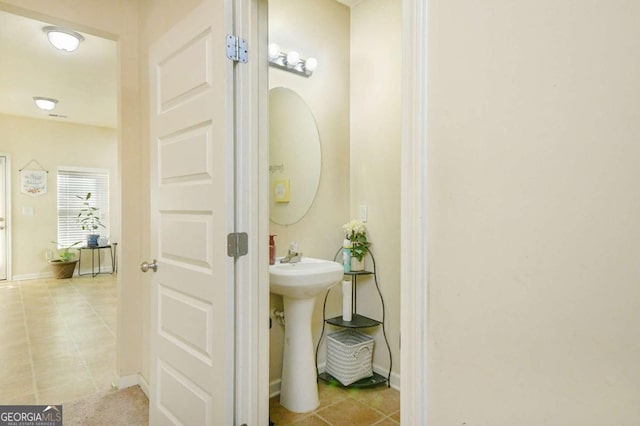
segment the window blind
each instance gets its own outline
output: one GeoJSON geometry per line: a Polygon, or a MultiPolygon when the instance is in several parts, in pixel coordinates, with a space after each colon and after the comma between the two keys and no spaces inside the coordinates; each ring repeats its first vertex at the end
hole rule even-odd
{"type": "Polygon", "coordinates": [[[81,246],[86,245],[86,234],[96,233],[102,236],[109,236],[109,170],[97,169],[85,169],[59,168],[57,179],[58,201],[57,205],[58,227],[58,245],[69,245],[81,240],[81,246]],[[98,208],[100,220],[107,228],[100,228],[94,232],[83,231],[78,220],[78,215],[83,206],[83,200],[90,191],[90,206],[98,208]]]}

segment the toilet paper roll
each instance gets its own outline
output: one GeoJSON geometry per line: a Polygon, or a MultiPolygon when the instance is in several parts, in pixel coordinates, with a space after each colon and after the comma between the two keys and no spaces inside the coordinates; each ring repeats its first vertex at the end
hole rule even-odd
{"type": "Polygon", "coordinates": [[[343,280],[342,285],[343,310],[343,321],[352,321],[352,280],[343,280]]]}

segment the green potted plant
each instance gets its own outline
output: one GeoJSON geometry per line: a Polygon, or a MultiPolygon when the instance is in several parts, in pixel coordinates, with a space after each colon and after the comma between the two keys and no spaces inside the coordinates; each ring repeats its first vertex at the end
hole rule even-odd
{"type": "Polygon", "coordinates": [[[87,235],[87,247],[98,247],[98,238],[101,236],[95,232],[101,227],[106,228],[104,224],[100,221],[100,209],[90,204],[91,192],[88,192],[84,197],[80,196],[75,196],[82,201],[83,207],[78,213],[77,220],[82,230],[89,232],[87,235]]]}
{"type": "Polygon", "coordinates": [[[342,227],[346,235],[346,239],[351,242],[351,261],[350,270],[354,272],[364,270],[364,258],[369,251],[370,244],[367,240],[366,232],[366,228],[363,222],[357,219],[353,219],[342,227]]]}
{"type": "Polygon", "coordinates": [[[58,245],[58,259],[49,260],[49,262],[52,266],[54,270],[54,276],[58,279],[72,278],[77,262],[75,250],[71,251],[74,247],[81,243],[81,240],[68,245],[61,245],[54,241],[51,242],[58,245]]]}

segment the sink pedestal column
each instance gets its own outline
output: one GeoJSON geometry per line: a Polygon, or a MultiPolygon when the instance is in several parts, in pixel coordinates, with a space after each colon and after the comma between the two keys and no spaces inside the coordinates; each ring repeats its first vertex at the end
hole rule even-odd
{"type": "Polygon", "coordinates": [[[285,329],[283,361],[280,398],[280,404],[290,411],[300,413],[314,411],[319,405],[317,378],[314,349],[311,330],[311,319],[316,297],[304,299],[295,299],[283,296],[285,319],[285,329]]]}

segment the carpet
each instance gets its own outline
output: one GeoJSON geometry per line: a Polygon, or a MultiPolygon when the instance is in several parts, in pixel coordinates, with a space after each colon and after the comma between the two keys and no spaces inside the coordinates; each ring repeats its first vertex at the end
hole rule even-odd
{"type": "Polygon", "coordinates": [[[74,425],[91,426],[120,426],[148,426],[148,399],[139,386],[129,388],[93,395],[87,398],[63,404],[63,425],[68,426],[74,425]]]}

